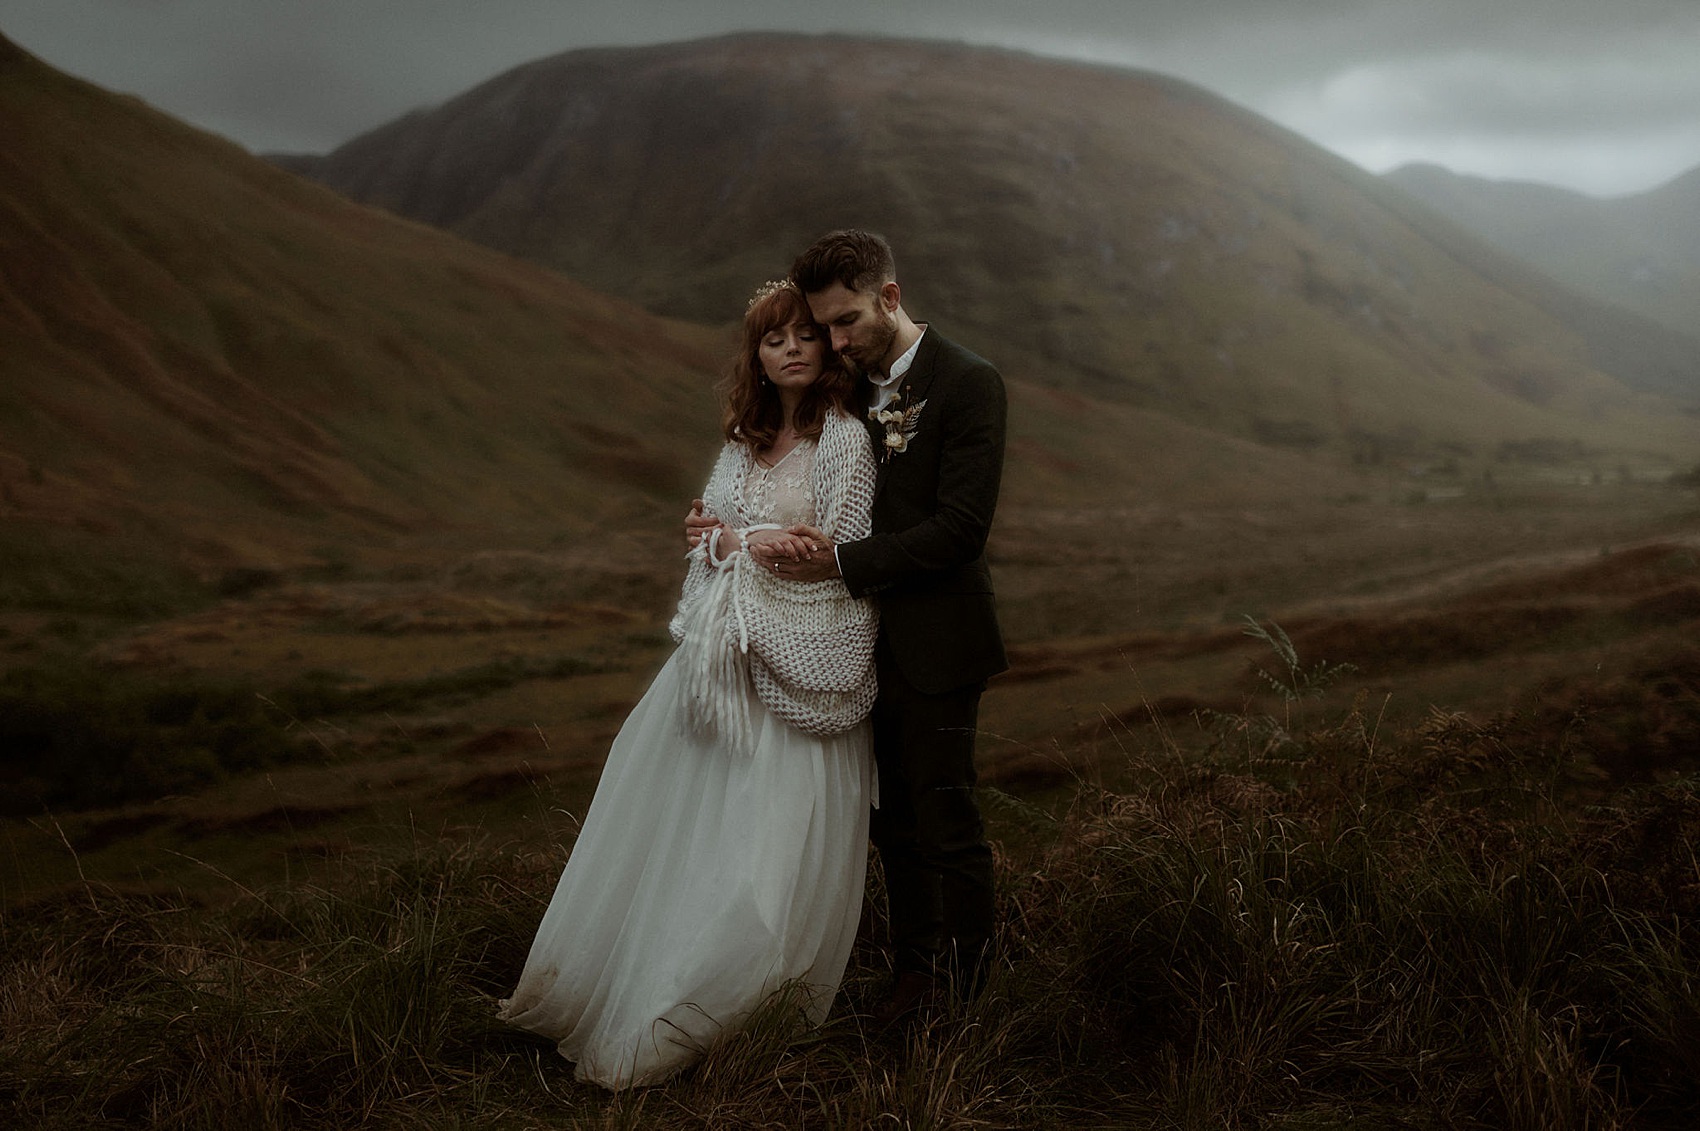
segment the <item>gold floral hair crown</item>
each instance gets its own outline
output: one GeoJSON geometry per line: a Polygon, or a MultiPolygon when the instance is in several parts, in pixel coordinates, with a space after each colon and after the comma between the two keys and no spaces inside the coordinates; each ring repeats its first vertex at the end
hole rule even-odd
{"type": "Polygon", "coordinates": [[[769,280],[760,285],[747,303],[746,310],[750,309],[759,302],[782,290],[797,291],[796,284],[789,278],[774,280],[769,280]]]}

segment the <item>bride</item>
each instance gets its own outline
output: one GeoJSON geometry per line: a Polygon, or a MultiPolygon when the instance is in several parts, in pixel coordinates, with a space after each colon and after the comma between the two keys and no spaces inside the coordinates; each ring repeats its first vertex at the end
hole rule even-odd
{"type": "Polygon", "coordinates": [[[714,1038],[783,986],[801,987],[811,1021],[824,1019],[844,973],[860,914],[872,783],[867,716],[875,695],[873,656],[878,616],[869,601],[851,599],[841,581],[792,582],[756,567],[749,546],[802,558],[815,546],[786,529],[807,523],[838,543],[867,536],[876,469],[865,428],[846,411],[853,386],[794,284],[779,281],[758,289],[744,317],[741,348],[722,387],[726,440],[703,496],[707,513],[719,520],[693,545],[672,634],[679,644],[614,740],[598,789],[511,998],[501,1002],[501,1019],[555,1040],[579,1077],[613,1089],[659,1082],[694,1061],[714,1038]]]}

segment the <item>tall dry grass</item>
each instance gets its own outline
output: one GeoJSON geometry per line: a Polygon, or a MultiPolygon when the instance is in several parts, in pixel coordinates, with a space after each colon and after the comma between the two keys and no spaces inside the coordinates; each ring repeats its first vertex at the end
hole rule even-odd
{"type": "Polygon", "coordinates": [[[1391,734],[1364,701],[1333,710],[1319,696],[1329,675],[1277,650],[1275,714],[1213,717],[1201,744],[1126,738],[1126,784],[1113,790],[1081,782],[1056,806],[988,792],[986,804],[999,839],[1000,933],[996,967],[983,994],[898,1030],[878,1031],[865,1018],[883,980],[876,891],[839,1007],[824,1028],[809,1029],[783,993],[673,1084],[615,1097],[576,1083],[550,1046],[494,1024],[493,1001],[510,987],[561,862],[561,851],[423,842],[400,854],[350,856],[324,881],[241,893],[223,906],[88,887],[10,914],[0,928],[0,1106],[8,1125],[55,1127],[738,1127],[1589,1128],[1690,1126],[1700,1103],[1699,781],[1628,784],[1602,796],[1586,743],[1506,718],[1481,722],[1436,710],[1420,727],[1391,734]]]}

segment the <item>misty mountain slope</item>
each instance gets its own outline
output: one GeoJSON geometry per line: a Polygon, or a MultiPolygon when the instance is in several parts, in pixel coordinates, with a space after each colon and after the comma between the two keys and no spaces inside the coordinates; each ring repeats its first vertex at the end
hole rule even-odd
{"type": "MultiPolygon", "coordinates": [[[[729,344],[726,330],[671,322],[534,266],[349,201],[145,107],[61,75],[15,49],[0,65],[0,413],[0,602],[75,599],[91,579],[120,579],[164,559],[205,574],[233,564],[294,566],[366,555],[411,565],[486,547],[557,548],[598,575],[664,574],[675,566],[670,535],[662,560],[650,556],[706,476],[719,440],[709,386],[729,344]]],[[[1271,500],[1306,489],[1347,490],[1336,470],[1137,407],[1046,388],[1012,373],[1014,415],[1005,498],[1010,509],[1122,505],[1137,492],[1169,499],[1271,500]]]]}
{"type": "Polygon", "coordinates": [[[1572,296],[1497,253],[1419,210],[1402,194],[1272,124],[1174,79],[982,49],[910,42],[758,35],[655,47],[574,52],[515,69],[433,110],[416,113],[353,141],[323,159],[290,158],[285,163],[345,193],[561,269],[599,288],[668,313],[707,320],[734,317],[751,278],[779,273],[820,230],[850,223],[880,229],[894,240],[909,309],[1042,386],[1088,394],[1262,443],[1341,452],[1476,450],[1545,437],[1664,459],[1695,444],[1696,421],[1651,407],[1631,385],[1700,397],[1700,380],[1634,335],[1605,349],[1579,328],[1572,296]]]}
{"type": "Polygon", "coordinates": [[[350,202],[141,105],[64,76],[0,39],[0,412],[0,499],[11,531],[69,529],[136,534],[189,560],[292,559],[324,543],[508,522],[582,529],[586,520],[664,501],[670,512],[694,485],[715,430],[707,391],[722,343],[720,335],[671,323],[546,271],[350,202]]]}
{"type": "Polygon", "coordinates": [[[1395,169],[1384,177],[1429,207],[1502,249],[1518,256],[1579,291],[1649,317],[1690,339],[1692,352],[1700,353],[1700,169],[1695,169],[1655,189],[1630,196],[1603,199],[1548,186],[1459,175],[1434,165],[1414,164],[1395,169]]]}

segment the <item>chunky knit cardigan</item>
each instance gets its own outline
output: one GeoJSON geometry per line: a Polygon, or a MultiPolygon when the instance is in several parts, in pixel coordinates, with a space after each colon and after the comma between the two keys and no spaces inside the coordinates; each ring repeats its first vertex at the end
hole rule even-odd
{"type": "MultiPolygon", "coordinates": [[[[852,598],[840,578],[807,583],[777,577],[756,565],[744,550],[715,562],[705,540],[690,552],[681,601],[669,628],[686,666],[687,717],[698,730],[718,733],[745,750],[749,737],[748,696],[751,689],[776,717],[809,734],[830,735],[850,729],[868,715],[877,692],[873,656],[879,616],[871,600],[852,598]]],[[[876,471],[865,427],[849,416],[834,412],[828,414],[815,451],[812,484],[817,526],[834,544],[868,537],[876,471]]],[[[744,492],[754,470],[754,453],[748,444],[727,442],[703,493],[706,512],[734,530],[771,526],[772,516],[755,512],[744,492]]]]}

